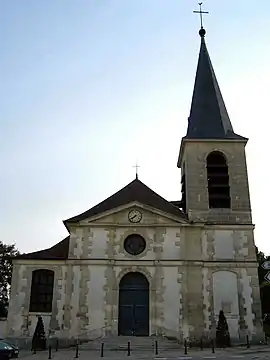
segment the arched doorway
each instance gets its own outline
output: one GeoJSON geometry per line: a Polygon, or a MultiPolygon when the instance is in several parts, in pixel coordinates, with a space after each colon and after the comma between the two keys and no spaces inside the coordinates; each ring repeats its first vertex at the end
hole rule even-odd
{"type": "Polygon", "coordinates": [[[119,304],[118,327],[118,335],[135,336],[149,336],[149,284],[147,278],[142,274],[138,272],[130,272],[121,279],[119,286],[119,304]]]}

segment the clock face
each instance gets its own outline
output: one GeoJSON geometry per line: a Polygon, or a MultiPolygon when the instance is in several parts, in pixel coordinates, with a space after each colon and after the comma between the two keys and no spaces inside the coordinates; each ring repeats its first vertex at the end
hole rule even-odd
{"type": "Polygon", "coordinates": [[[128,218],[130,222],[136,223],[140,222],[142,218],[142,214],[139,210],[135,209],[134,209],[130,211],[128,215],[128,218]]]}

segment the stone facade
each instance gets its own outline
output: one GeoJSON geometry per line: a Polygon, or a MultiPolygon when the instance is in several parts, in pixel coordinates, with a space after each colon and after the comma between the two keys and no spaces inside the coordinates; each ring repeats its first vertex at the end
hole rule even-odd
{"type": "Polygon", "coordinates": [[[237,341],[244,338],[247,332],[251,337],[261,336],[260,303],[256,261],[254,249],[253,232],[253,224],[219,225],[192,224],[138,203],[132,203],[98,216],[83,221],[69,229],[71,234],[68,260],[62,261],[35,260],[19,259],[14,261],[13,279],[7,329],[7,337],[31,337],[34,331],[38,315],[42,315],[46,332],[63,339],[70,339],[79,337],[94,338],[103,334],[118,335],[118,312],[119,282],[124,275],[130,272],[141,272],[149,280],[150,310],[149,322],[150,328],[149,335],[163,334],[181,339],[212,335],[220,309],[223,309],[227,318],[232,338],[237,341]],[[55,276],[52,313],[42,314],[29,312],[29,302],[31,287],[32,271],[44,268],[54,270],[55,276]],[[139,233],[146,240],[146,248],[139,256],[128,255],[122,245],[128,234],[139,233]],[[133,208],[139,208],[143,215],[140,223],[132,225],[128,220],[128,211],[133,208]]]}
{"type": "Polygon", "coordinates": [[[123,334],[119,329],[122,319],[132,324],[132,335],[137,331],[135,324],[144,308],[147,319],[143,331],[149,335],[164,335],[181,339],[195,339],[214,336],[219,312],[223,310],[227,318],[232,341],[243,341],[247,334],[253,341],[263,339],[261,320],[260,299],[250,200],[245,151],[247,139],[234,133],[206,47],[204,28],[199,30],[201,45],[187,132],[182,139],[177,166],[182,170],[182,201],[169,202],[155,193],[137,178],[118,192],[84,213],[64,221],[70,235],[52,248],[20,257],[14,260],[14,266],[7,329],[8,337],[29,338],[33,335],[38,314],[42,316],[46,332],[61,339],[94,338],[98,336],[123,334]],[[32,313],[30,309],[31,283],[36,274],[42,278],[39,268],[54,271],[54,287],[52,288],[52,273],[50,279],[49,306],[42,304],[49,313],[32,313]],[[135,255],[126,251],[124,244],[127,238],[133,236],[142,244],[141,252],[135,255]],[[130,275],[141,279],[144,289],[130,282],[124,293],[121,282],[130,275]],[[135,224],[128,216],[130,210],[136,210],[140,218],[135,224]],[[146,301],[134,304],[133,298],[146,301]],[[127,302],[120,304],[125,293],[127,302]]]}
{"type": "Polygon", "coordinates": [[[187,207],[189,214],[189,219],[195,222],[206,222],[230,224],[252,224],[250,199],[245,151],[246,141],[224,140],[218,140],[184,140],[182,143],[179,156],[178,165],[186,175],[187,191],[187,207]],[[229,172],[230,185],[231,205],[231,209],[208,209],[208,190],[206,164],[206,158],[210,152],[217,151],[223,153],[227,161],[229,172]]]}

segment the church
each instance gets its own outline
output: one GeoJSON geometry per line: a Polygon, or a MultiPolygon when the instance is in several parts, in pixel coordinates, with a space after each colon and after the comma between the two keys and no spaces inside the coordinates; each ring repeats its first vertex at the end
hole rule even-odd
{"type": "Polygon", "coordinates": [[[174,201],[167,201],[137,178],[111,196],[83,213],[63,221],[69,235],[53,247],[13,258],[13,272],[7,324],[7,338],[30,340],[35,330],[38,317],[42,318],[46,334],[63,340],[90,339],[99,336],[159,336],[177,338],[180,342],[185,339],[212,338],[215,334],[219,312],[223,310],[226,317],[232,342],[244,341],[247,335],[255,342],[263,338],[260,297],[254,239],[245,149],[248,139],[234,132],[211,62],[205,40],[206,33],[203,27],[199,30],[200,48],[191,106],[186,135],[182,137],[178,157],[179,179],[182,185],[182,194],[174,201]]]}

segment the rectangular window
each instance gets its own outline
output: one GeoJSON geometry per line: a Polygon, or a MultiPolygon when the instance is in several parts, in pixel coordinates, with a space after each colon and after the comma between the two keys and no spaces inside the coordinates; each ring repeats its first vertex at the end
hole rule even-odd
{"type": "Polygon", "coordinates": [[[52,310],[53,293],[54,281],[54,272],[50,270],[42,269],[33,271],[32,277],[32,281],[30,301],[30,305],[29,312],[51,312],[52,310]]]}

